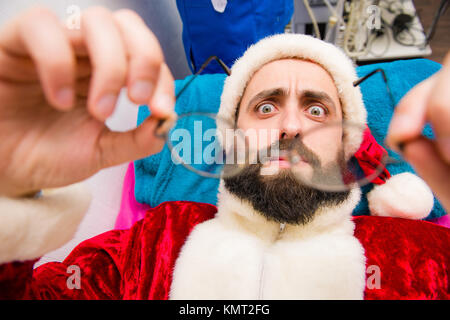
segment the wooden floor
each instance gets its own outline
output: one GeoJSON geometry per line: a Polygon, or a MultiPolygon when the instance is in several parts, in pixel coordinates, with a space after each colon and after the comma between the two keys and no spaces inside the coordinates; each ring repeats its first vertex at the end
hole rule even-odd
{"type": "MultiPolygon", "coordinates": [[[[450,3],[444,15],[442,15],[437,25],[436,31],[430,43],[432,51],[432,55],[427,58],[437,62],[442,63],[445,56],[450,50],[450,3]]],[[[428,31],[434,17],[436,11],[439,6],[441,0],[413,0],[415,6],[420,20],[423,26],[425,31],[428,31]]]]}

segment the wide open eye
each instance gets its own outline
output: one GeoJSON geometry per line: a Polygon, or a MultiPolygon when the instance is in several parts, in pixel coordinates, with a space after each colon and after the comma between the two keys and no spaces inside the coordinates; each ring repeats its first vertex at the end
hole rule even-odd
{"type": "Polygon", "coordinates": [[[322,107],[317,105],[313,105],[307,109],[307,112],[314,117],[320,118],[324,117],[327,113],[326,109],[322,107]]]}
{"type": "Polygon", "coordinates": [[[275,111],[275,108],[273,104],[265,103],[261,105],[257,108],[257,109],[260,114],[269,114],[275,111]]]}

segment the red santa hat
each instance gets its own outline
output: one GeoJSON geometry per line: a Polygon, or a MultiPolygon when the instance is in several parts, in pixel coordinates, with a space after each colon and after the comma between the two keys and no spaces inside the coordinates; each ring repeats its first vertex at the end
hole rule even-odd
{"type": "MultiPolygon", "coordinates": [[[[356,71],[352,62],[340,49],[333,45],[307,35],[295,34],[280,34],[265,38],[248,48],[242,57],[236,61],[231,70],[231,74],[225,81],[218,116],[226,120],[217,124],[219,130],[224,137],[228,124],[235,124],[236,109],[243,95],[248,83],[256,71],[266,64],[276,60],[291,58],[307,60],[318,64],[330,74],[336,86],[341,102],[344,120],[359,125],[366,126],[367,113],[364,105],[360,88],[352,85],[357,78],[356,71]]],[[[367,195],[370,210],[373,215],[401,217],[405,218],[420,219],[426,217],[433,208],[434,198],[430,189],[422,179],[412,173],[402,173],[391,177],[386,168],[373,182],[376,187],[367,195]]],[[[367,127],[366,131],[350,130],[344,135],[344,152],[347,159],[353,156],[357,159],[366,175],[370,175],[379,166],[382,156],[387,153],[375,140],[367,127]]]]}

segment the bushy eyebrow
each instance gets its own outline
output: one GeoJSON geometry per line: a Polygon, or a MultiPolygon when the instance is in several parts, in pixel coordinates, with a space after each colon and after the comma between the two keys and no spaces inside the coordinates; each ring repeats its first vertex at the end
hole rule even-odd
{"type": "Polygon", "coordinates": [[[288,91],[284,88],[273,88],[271,89],[263,90],[251,98],[247,106],[247,110],[257,101],[263,100],[272,97],[279,97],[279,98],[288,96],[288,91]]]}
{"type": "MultiPolygon", "coordinates": [[[[309,90],[302,90],[297,92],[297,95],[301,101],[310,100],[316,100],[321,101],[325,104],[333,108],[335,112],[337,111],[336,106],[333,100],[327,93],[323,91],[309,90]]],[[[263,100],[269,98],[280,98],[287,97],[289,93],[286,88],[273,88],[271,89],[263,90],[251,98],[247,106],[247,110],[257,101],[263,100]]]]}
{"type": "Polygon", "coordinates": [[[306,90],[300,91],[302,92],[297,93],[300,97],[302,100],[306,100],[310,99],[313,100],[317,100],[323,102],[324,104],[333,108],[336,113],[337,109],[335,104],[333,100],[326,92],[322,91],[306,90]]]}

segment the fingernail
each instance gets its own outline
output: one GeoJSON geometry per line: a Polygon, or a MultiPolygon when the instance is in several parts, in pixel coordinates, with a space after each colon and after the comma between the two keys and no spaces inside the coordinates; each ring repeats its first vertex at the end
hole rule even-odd
{"type": "Polygon", "coordinates": [[[68,87],[69,88],[64,88],[58,91],[56,95],[56,99],[59,106],[65,109],[67,109],[71,107],[73,103],[74,99],[74,92],[72,88],[68,87]]]}
{"type": "Polygon", "coordinates": [[[401,134],[408,131],[411,127],[411,119],[407,116],[402,115],[398,115],[393,118],[393,119],[389,127],[389,132],[391,136],[394,135],[401,134]]]}
{"type": "Polygon", "coordinates": [[[404,150],[404,143],[399,143],[402,139],[404,134],[408,134],[411,129],[411,121],[409,117],[402,115],[396,115],[392,120],[389,126],[388,133],[386,141],[387,145],[394,151],[400,154],[402,154],[404,150]]]}
{"type": "Polygon", "coordinates": [[[130,90],[130,96],[135,100],[138,102],[143,103],[148,103],[151,97],[153,88],[153,84],[151,82],[147,81],[139,80],[141,81],[136,81],[132,86],[130,90]]]}
{"type": "Polygon", "coordinates": [[[156,107],[161,115],[167,115],[167,116],[173,113],[174,106],[174,102],[172,98],[166,94],[159,94],[153,101],[153,106],[156,107]]]}
{"type": "Polygon", "coordinates": [[[96,110],[98,115],[104,120],[110,116],[113,113],[117,98],[117,96],[113,94],[106,94],[98,101],[96,110]]]}

